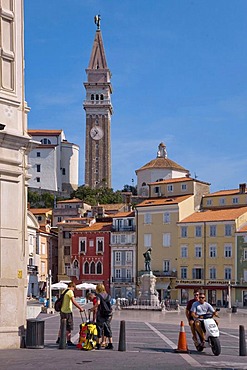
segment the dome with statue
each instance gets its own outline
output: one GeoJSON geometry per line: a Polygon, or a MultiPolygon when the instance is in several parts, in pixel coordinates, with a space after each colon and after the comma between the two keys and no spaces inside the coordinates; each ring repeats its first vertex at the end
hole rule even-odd
{"type": "Polygon", "coordinates": [[[148,197],[148,184],[158,181],[166,180],[168,179],[185,177],[189,175],[189,170],[186,169],[172,160],[168,158],[167,153],[166,146],[162,141],[158,147],[157,155],[156,158],[147,163],[140,168],[136,170],[137,180],[137,191],[139,196],[148,197]]]}

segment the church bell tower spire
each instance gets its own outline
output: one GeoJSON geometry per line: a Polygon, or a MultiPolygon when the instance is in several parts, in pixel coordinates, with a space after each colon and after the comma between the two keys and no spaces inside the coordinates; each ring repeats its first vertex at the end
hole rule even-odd
{"type": "Polygon", "coordinates": [[[86,91],[86,98],[83,104],[86,115],[85,160],[85,185],[93,188],[106,187],[111,188],[111,137],[110,133],[111,125],[111,118],[113,111],[111,100],[112,89],[111,82],[111,73],[108,68],[105,53],[102,36],[100,28],[100,24],[101,18],[99,14],[93,18],[97,28],[88,67],[86,70],[87,80],[84,84],[86,91]]]}

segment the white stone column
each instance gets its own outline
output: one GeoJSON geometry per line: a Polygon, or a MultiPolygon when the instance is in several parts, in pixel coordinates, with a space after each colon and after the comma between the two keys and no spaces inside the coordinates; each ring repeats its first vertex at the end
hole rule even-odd
{"type": "Polygon", "coordinates": [[[25,102],[24,93],[24,83],[23,6],[23,0],[15,0],[11,2],[3,1],[0,15],[1,27],[1,50],[0,77],[0,148],[0,348],[19,348],[21,343],[21,333],[26,323],[27,270],[28,249],[27,240],[27,168],[27,153],[30,148],[30,138],[27,134],[27,115],[28,109],[25,102]]]}

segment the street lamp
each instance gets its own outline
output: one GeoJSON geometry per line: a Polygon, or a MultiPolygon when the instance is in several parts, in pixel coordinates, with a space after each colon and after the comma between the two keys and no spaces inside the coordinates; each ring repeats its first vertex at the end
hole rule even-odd
{"type": "Polygon", "coordinates": [[[231,282],[229,279],[228,286],[228,308],[231,309],[231,282]]]}
{"type": "Polygon", "coordinates": [[[171,288],[170,283],[167,288],[167,299],[170,299],[171,288]]]}
{"type": "Polygon", "coordinates": [[[47,284],[47,292],[46,294],[48,302],[48,306],[47,308],[51,309],[52,307],[52,291],[51,287],[52,283],[52,276],[51,271],[50,269],[46,278],[47,284]]]}

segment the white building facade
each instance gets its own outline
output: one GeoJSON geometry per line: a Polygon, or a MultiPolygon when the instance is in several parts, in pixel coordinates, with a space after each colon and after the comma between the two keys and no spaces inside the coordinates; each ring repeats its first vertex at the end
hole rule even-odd
{"type": "Polygon", "coordinates": [[[0,126],[0,262],[0,349],[11,349],[20,347],[24,327],[26,323],[27,270],[28,255],[27,230],[27,186],[28,174],[27,155],[30,148],[30,137],[27,132],[27,114],[29,110],[25,101],[24,90],[24,33],[23,0],[5,0],[0,2],[0,126]]]}
{"type": "Polygon", "coordinates": [[[29,130],[28,133],[37,144],[37,146],[30,153],[28,157],[30,166],[29,174],[33,175],[28,185],[32,188],[61,192],[65,192],[69,193],[78,188],[79,166],[79,149],[78,145],[71,143],[66,140],[64,132],[61,130],[29,130]]]}
{"type": "Polygon", "coordinates": [[[136,298],[136,233],[135,212],[132,211],[128,212],[120,212],[113,216],[113,220],[111,236],[111,293],[114,298],[126,298],[132,301],[132,299],[136,298]]]}
{"type": "Polygon", "coordinates": [[[35,297],[39,296],[39,289],[38,268],[38,262],[39,257],[36,254],[37,246],[36,248],[37,242],[37,233],[39,229],[39,224],[35,216],[29,211],[28,210],[27,217],[28,239],[28,263],[27,267],[28,275],[28,283],[27,296],[31,298],[31,297],[35,297]]]}

